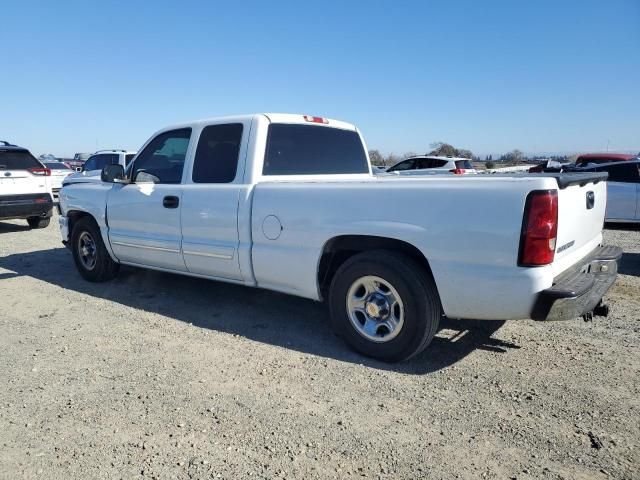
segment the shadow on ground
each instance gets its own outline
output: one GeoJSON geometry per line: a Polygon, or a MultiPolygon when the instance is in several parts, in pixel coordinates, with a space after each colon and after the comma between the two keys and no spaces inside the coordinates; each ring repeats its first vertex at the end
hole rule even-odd
{"type": "Polygon", "coordinates": [[[24,225],[21,225],[13,223],[0,222],[0,234],[7,233],[11,233],[25,231],[30,230],[30,228],[24,219],[24,225]]]}
{"type": "Polygon", "coordinates": [[[387,364],[368,359],[353,352],[331,331],[325,306],[317,302],[263,290],[184,276],[124,267],[116,279],[108,283],[94,284],[83,280],[76,271],[70,252],[64,247],[7,256],[0,259],[0,267],[11,272],[2,275],[1,280],[22,276],[28,276],[70,290],[119,303],[126,306],[159,314],[203,328],[239,335],[249,339],[311,354],[364,365],[374,368],[412,374],[425,374],[452,365],[477,349],[501,353],[520,346],[492,338],[492,334],[503,325],[504,321],[461,321],[443,320],[439,334],[426,351],[408,362],[397,364],[387,364]]]}
{"type": "Polygon", "coordinates": [[[619,263],[618,270],[619,273],[627,275],[640,276],[640,253],[635,253],[625,252],[622,257],[619,263]]]}
{"type": "Polygon", "coordinates": [[[605,228],[609,230],[638,231],[640,231],[640,223],[613,223],[605,222],[605,228]]]}

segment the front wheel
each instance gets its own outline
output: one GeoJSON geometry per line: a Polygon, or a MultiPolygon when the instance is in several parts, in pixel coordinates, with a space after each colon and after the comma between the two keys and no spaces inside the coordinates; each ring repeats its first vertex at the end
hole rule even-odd
{"type": "Polygon", "coordinates": [[[332,281],[329,296],[329,305],[334,328],[354,350],[364,355],[384,361],[392,362],[405,360],[423,351],[433,338],[438,327],[442,311],[435,283],[427,271],[408,256],[388,251],[373,251],[358,254],[350,258],[338,269],[332,281]]]}
{"type": "Polygon", "coordinates": [[[103,242],[99,227],[93,219],[88,217],[83,217],[73,227],[71,238],[71,248],[74,260],[77,268],[82,277],[92,282],[102,282],[107,281],[115,277],[119,270],[119,264],[113,261],[108,252],[103,242]]]}

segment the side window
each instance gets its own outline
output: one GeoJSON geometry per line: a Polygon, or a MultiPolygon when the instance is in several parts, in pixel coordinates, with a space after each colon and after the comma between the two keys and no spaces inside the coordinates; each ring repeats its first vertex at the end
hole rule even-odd
{"type": "Polygon", "coordinates": [[[449,162],[446,160],[438,160],[434,159],[433,161],[432,159],[432,167],[430,168],[440,168],[445,166],[449,162]]]}
{"type": "Polygon", "coordinates": [[[125,167],[129,166],[129,165],[135,156],[135,154],[126,154],[125,157],[125,167]]]}
{"type": "Polygon", "coordinates": [[[417,161],[416,159],[416,164],[415,168],[418,169],[424,169],[433,168],[435,162],[431,159],[418,159],[417,161]]]}
{"type": "Polygon", "coordinates": [[[192,177],[194,183],[230,183],[235,179],[237,170],[239,152],[243,129],[242,124],[226,124],[222,125],[211,125],[204,128],[200,136],[195,156],[192,177]]]}
{"type": "Polygon", "coordinates": [[[402,162],[389,169],[388,171],[400,171],[413,169],[415,161],[413,160],[406,160],[402,162]]]}
{"type": "Polygon", "coordinates": [[[603,167],[599,170],[608,172],[609,176],[608,181],[613,182],[636,183],[640,182],[638,167],[638,163],[630,163],[626,164],[620,164],[603,167]]]}
{"type": "Polygon", "coordinates": [[[132,178],[135,182],[143,183],[180,184],[186,155],[191,135],[191,128],[185,128],[162,133],[155,137],[138,156],[133,164],[132,178]]]}

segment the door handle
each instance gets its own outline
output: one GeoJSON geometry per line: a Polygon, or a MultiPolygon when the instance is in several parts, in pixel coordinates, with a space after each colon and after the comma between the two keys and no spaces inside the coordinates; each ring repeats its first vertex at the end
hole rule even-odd
{"type": "Polygon", "coordinates": [[[176,196],[165,196],[163,199],[163,207],[173,209],[178,207],[179,205],[179,198],[176,196]]]}

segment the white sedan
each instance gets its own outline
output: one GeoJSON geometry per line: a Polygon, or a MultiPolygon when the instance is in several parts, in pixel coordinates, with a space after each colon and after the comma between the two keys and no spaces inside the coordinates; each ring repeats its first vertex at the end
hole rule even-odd
{"type": "Polygon", "coordinates": [[[62,187],[63,181],[66,177],[74,173],[74,171],[62,162],[56,161],[45,161],[43,163],[46,168],[50,169],[51,175],[47,179],[54,197],[57,197],[58,193],[62,187]]]}
{"type": "Polygon", "coordinates": [[[436,174],[440,173],[463,174],[473,174],[477,173],[469,159],[457,157],[433,156],[417,156],[406,159],[387,169],[385,173],[391,173],[407,175],[436,174]]]}

